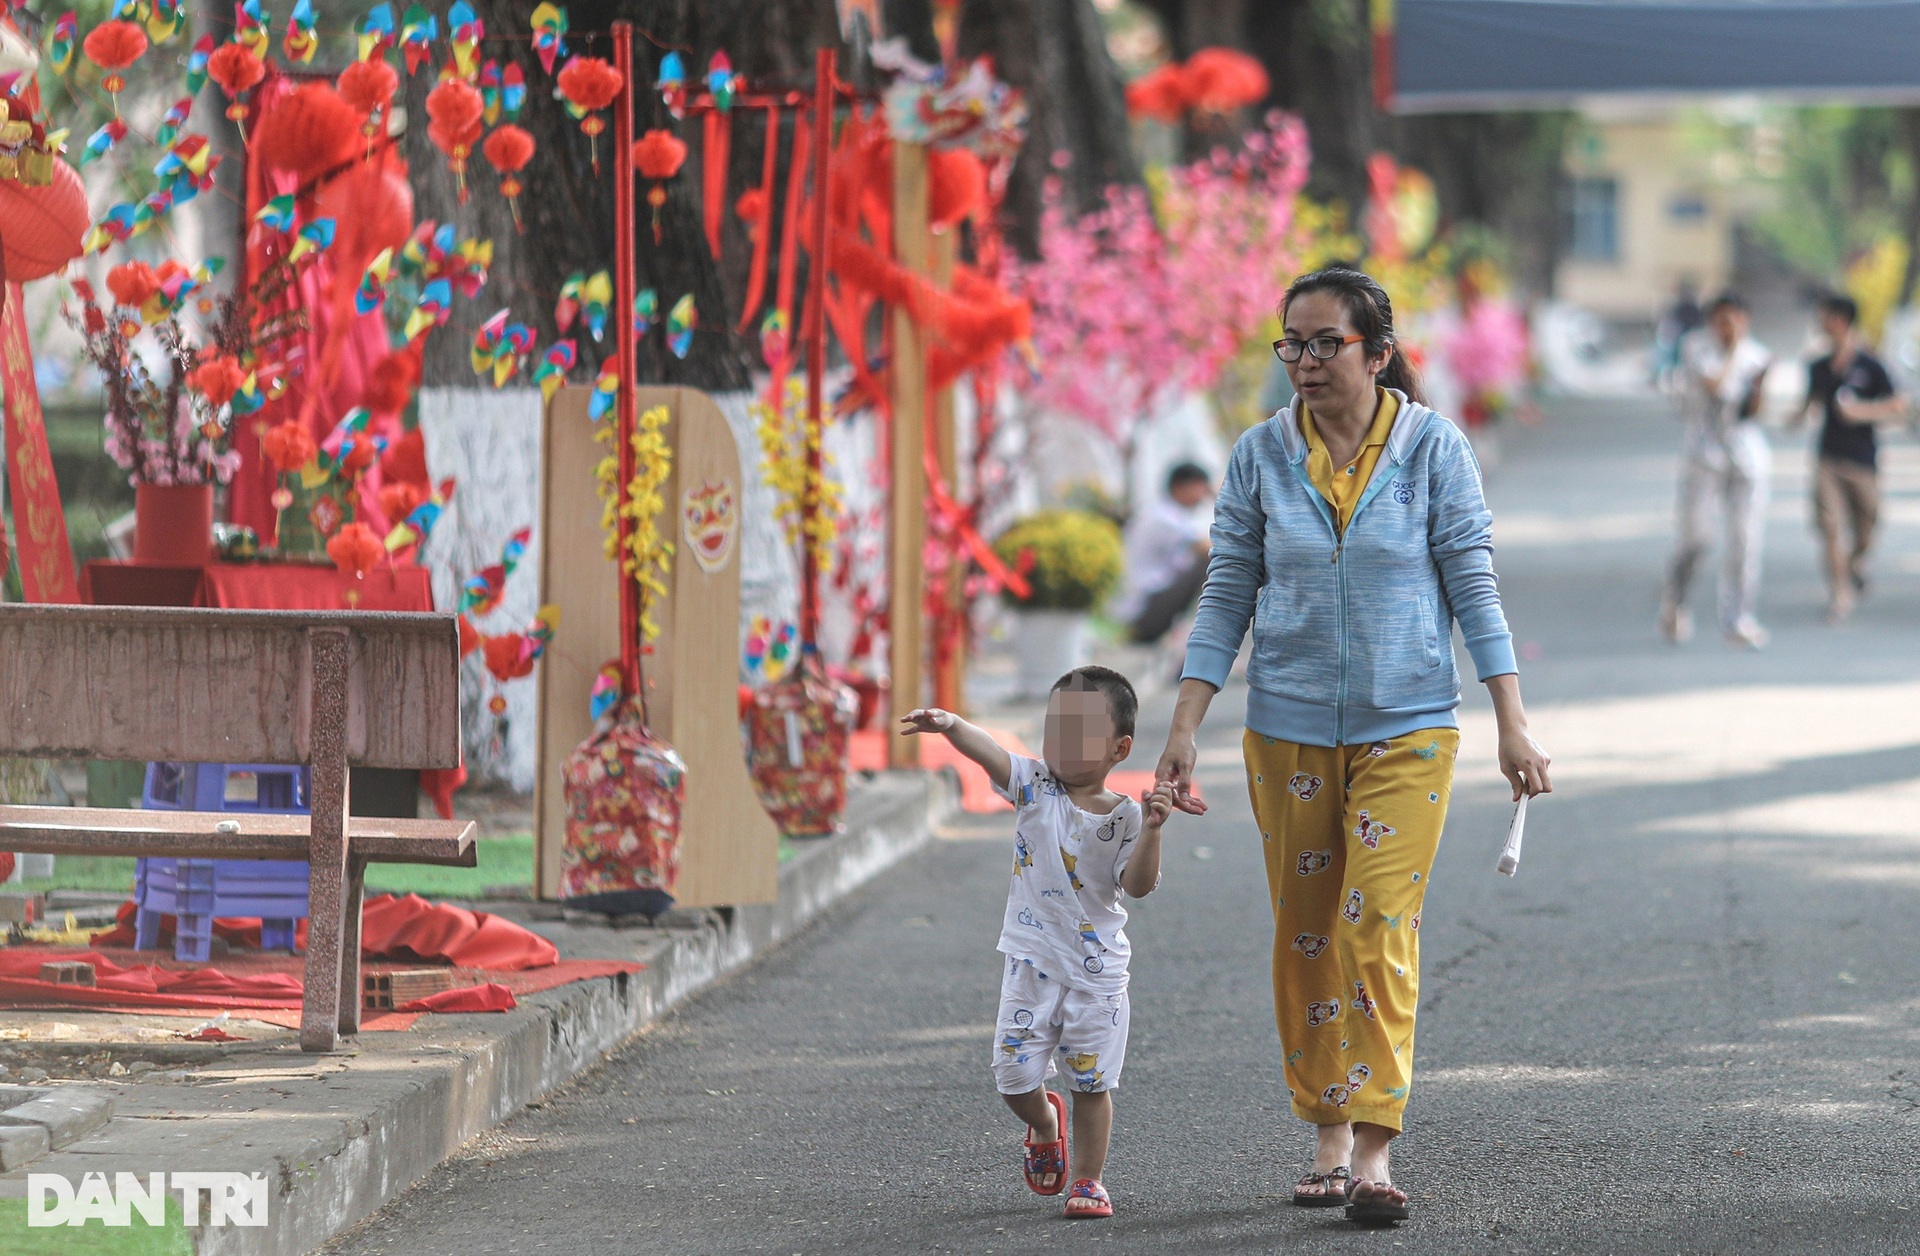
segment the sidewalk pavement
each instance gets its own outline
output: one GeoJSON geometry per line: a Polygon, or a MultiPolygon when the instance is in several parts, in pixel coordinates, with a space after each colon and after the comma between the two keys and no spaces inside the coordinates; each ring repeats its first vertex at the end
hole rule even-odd
{"type": "Polygon", "coordinates": [[[78,1187],[88,1173],[231,1172],[266,1175],[268,1225],[185,1228],[175,1194],[167,1234],[83,1230],[101,1251],[292,1254],[310,1251],[393,1199],[465,1143],[584,1071],[678,1003],[789,939],[876,874],[927,842],[953,806],[953,784],[942,774],[887,774],[854,783],[844,834],[811,842],[781,867],[777,904],[673,912],[657,927],[615,928],[562,917],[557,905],[533,902],[479,905],[518,920],[555,943],[563,958],[629,959],[645,966],[639,972],[584,981],[521,997],[517,1010],[502,1014],[426,1015],[407,1031],[361,1034],[333,1055],[302,1054],[294,1031],[242,1020],[224,1026],[244,1040],[228,1044],[182,1043],[172,1032],[191,1023],[126,1013],[66,1012],[0,1013],[0,1059],[7,1083],[27,1077],[33,1089],[0,1085],[0,1248],[16,1256],[76,1252],[73,1231],[26,1227],[27,1173],[57,1173],[78,1187]],[[21,1041],[22,1028],[58,1020],[62,1042],[21,1041]]]}

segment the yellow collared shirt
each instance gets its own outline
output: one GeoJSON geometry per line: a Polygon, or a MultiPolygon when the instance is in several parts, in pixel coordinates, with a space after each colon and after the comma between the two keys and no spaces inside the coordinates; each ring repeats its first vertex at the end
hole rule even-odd
{"type": "Polygon", "coordinates": [[[1356,456],[1336,473],[1328,450],[1316,427],[1310,411],[1303,404],[1301,411],[1302,433],[1308,445],[1307,468],[1309,479],[1333,508],[1339,529],[1343,535],[1367,483],[1371,479],[1398,412],[1399,402],[1393,394],[1381,388],[1379,405],[1370,428],[1356,456]]]}

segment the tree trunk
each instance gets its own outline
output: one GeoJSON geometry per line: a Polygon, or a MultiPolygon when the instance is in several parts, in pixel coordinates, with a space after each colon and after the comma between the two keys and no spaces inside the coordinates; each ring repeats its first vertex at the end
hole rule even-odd
{"type": "Polygon", "coordinates": [[[1120,73],[1107,48],[1104,26],[1091,0],[966,0],[959,31],[960,56],[990,55],[999,76],[1023,92],[1030,108],[1028,138],[1012,172],[1006,203],[1007,231],[1012,244],[1031,257],[1037,250],[1037,231],[1046,179],[1058,175],[1071,205],[1083,212],[1099,206],[1108,185],[1143,181],[1131,140],[1120,73]]]}

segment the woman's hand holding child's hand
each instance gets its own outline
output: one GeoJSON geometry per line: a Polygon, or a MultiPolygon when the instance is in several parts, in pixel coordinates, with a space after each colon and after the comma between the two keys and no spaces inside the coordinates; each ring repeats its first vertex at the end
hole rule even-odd
{"type": "Polygon", "coordinates": [[[1173,786],[1167,782],[1159,782],[1151,790],[1143,791],[1141,802],[1145,811],[1144,823],[1146,828],[1156,829],[1161,828],[1174,809],[1175,804],[1173,786]]]}
{"type": "Polygon", "coordinates": [[[953,713],[939,708],[924,708],[914,710],[900,720],[905,727],[900,731],[903,736],[924,733],[946,733],[956,725],[957,718],[953,713]]]}

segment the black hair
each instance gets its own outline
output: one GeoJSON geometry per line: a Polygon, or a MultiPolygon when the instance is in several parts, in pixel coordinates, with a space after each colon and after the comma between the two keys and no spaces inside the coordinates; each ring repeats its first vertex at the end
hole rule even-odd
{"type": "Polygon", "coordinates": [[[1821,312],[1835,315],[1843,319],[1850,326],[1856,325],[1858,318],[1858,306],[1855,300],[1848,296],[1838,293],[1829,293],[1819,298],[1818,307],[1821,312]]]}
{"type": "Polygon", "coordinates": [[[1369,355],[1385,352],[1391,354],[1376,379],[1379,386],[1400,391],[1411,401],[1426,402],[1416,370],[1396,346],[1391,301],[1385,290],[1371,277],[1353,266],[1330,265],[1296,278],[1288,287],[1278,309],[1283,325],[1293,299],[1311,292],[1332,292],[1343,299],[1356,332],[1365,337],[1364,348],[1369,355]]]}
{"type": "Polygon", "coordinates": [[[1193,462],[1183,462],[1176,465],[1169,471],[1167,479],[1167,488],[1170,493],[1185,483],[1198,482],[1211,486],[1212,478],[1206,469],[1193,462]]]}
{"type": "Polygon", "coordinates": [[[1089,665],[1076,668],[1060,677],[1051,688],[1050,693],[1063,691],[1078,692],[1101,692],[1105,697],[1115,734],[1121,736],[1134,736],[1138,707],[1137,694],[1129,681],[1119,673],[1103,666],[1089,665]]]}
{"type": "Polygon", "coordinates": [[[1722,310],[1729,309],[1743,313],[1747,312],[1748,307],[1741,295],[1732,290],[1726,290],[1715,297],[1708,307],[1708,314],[1716,313],[1722,310]]]}

